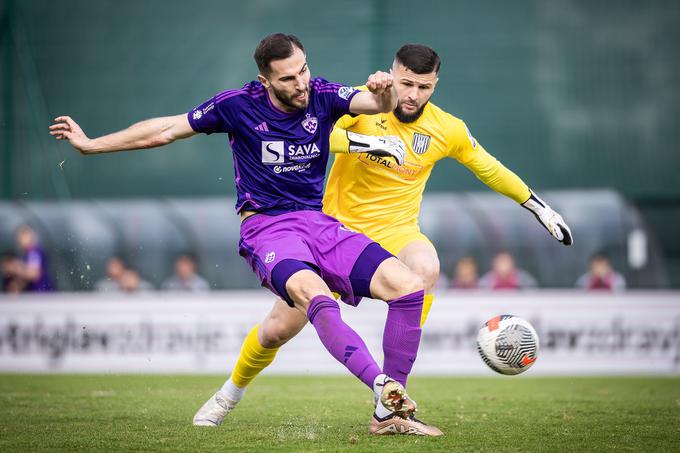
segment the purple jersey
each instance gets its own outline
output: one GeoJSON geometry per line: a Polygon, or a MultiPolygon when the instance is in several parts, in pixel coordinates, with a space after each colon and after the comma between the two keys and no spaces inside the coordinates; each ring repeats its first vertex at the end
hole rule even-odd
{"type": "Polygon", "coordinates": [[[236,211],[247,210],[277,214],[302,210],[322,210],[323,185],[329,153],[329,138],[334,123],[342,116],[348,113],[351,99],[359,90],[330,82],[320,78],[310,80],[310,101],[308,107],[292,112],[284,112],[273,105],[264,86],[256,80],[247,84],[241,89],[224,91],[189,112],[188,117],[191,127],[197,132],[209,134],[219,132],[228,133],[234,158],[237,198],[236,211]]]}
{"type": "Polygon", "coordinates": [[[40,269],[40,278],[36,281],[27,283],[26,291],[33,292],[46,292],[53,291],[54,287],[51,282],[48,272],[46,255],[43,249],[39,246],[34,246],[26,251],[23,257],[23,261],[27,266],[40,269]]]}

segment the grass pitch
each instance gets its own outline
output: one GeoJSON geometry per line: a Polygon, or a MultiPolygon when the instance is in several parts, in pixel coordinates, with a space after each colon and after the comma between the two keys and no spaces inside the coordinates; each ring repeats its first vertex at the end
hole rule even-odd
{"type": "Polygon", "coordinates": [[[223,378],[211,376],[49,375],[0,375],[0,451],[75,450],[272,451],[594,451],[617,450],[646,451],[680,451],[680,378],[436,378],[414,377],[409,384],[409,392],[420,403],[420,418],[439,427],[446,433],[444,438],[424,438],[412,436],[368,436],[367,426],[372,410],[371,394],[351,377],[262,377],[254,382],[240,406],[217,429],[192,427],[191,422],[194,411],[222,384],[223,378]]]}

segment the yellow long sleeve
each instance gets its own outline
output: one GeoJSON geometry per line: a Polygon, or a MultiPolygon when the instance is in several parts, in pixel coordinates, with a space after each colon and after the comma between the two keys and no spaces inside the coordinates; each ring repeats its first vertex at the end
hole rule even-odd
{"type": "Polygon", "coordinates": [[[337,121],[331,133],[330,140],[330,153],[349,153],[350,142],[347,136],[346,130],[351,129],[352,126],[356,124],[359,116],[345,115],[337,121]]]}
{"type": "Polygon", "coordinates": [[[330,137],[330,153],[349,153],[349,149],[350,143],[345,129],[342,129],[337,126],[333,128],[330,137]]]}
{"type": "Polygon", "coordinates": [[[519,203],[523,203],[529,199],[530,193],[528,186],[524,183],[520,177],[506,167],[488,152],[478,143],[476,152],[472,154],[472,159],[463,164],[476,175],[476,177],[493,190],[510,198],[519,203]]]}

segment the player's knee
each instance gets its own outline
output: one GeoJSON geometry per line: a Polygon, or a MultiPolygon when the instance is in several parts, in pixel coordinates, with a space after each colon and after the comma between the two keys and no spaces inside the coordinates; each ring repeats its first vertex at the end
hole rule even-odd
{"type": "Polygon", "coordinates": [[[425,288],[423,279],[416,273],[411,271],[407,273],[400,278],[397,283],[396,289],[400,297],[420,291],[423,291],[425,288]]]}
{"type": "Polygon", "coordinates": [[[290,276],[285,283],[285,289],[290,299],[297,302],[305,304],[312,300],[315,296],[322,295],[332,296],[332,295],[326,284],[321,279],[312,269],[307,270],[302,270],[290,276]]]}
{"type": "Polygon", "coordinates": [[[310,301],[315,297],[319,295],[324,295],[331,296],[332,294],[325,284],[319,283],[320,279],[318,276],[310,271],[308,273],[305,277],[296,278],[296,276],[291,277],[286,284],[286,290],[290,298],[296,301],[310,301]]]}
{"type": "Polygon", "coordinates": [[[296,334],[299,329],[297,325],[285,317],[278,316],[274,313],[270,313],[260,326],[260,334],[258,339],[263,347],[268,348],[277,348],[283,345],[296,335],[296,334]]]}
{"type": "Polygon", "coordinates": [[[388,301],[399,298],[425,289],[422,279],[416,273],[412,271],[403,263],[395,259],[391,259],[384,262],[375,274],[371,283],[371,293],[373,297],[388,301]]]}
{"type": "Polygon", "coordinates": [[[439,277],[440,271],[440,265],[438,261],[431,261],[420,261],[411,267],[412,271],[419,276],[422,281],[425,290],[431,290],[435,285],[439,277]]]}

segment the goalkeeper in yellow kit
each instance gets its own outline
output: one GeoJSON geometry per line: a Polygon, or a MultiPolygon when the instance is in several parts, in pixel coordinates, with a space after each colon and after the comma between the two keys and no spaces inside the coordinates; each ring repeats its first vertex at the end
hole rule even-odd
{"type": "MultiPolygon", "coordinates": [[[[419,228],[418,217],[424,189],[435,162],[450,156],[467,167],[483,182],[497,192],[507,196],[531,211],[552,236],[565,245],[572,244],[571,232],[561,216],[535,195],[521,179],[484,150],[471,134],[464,122],[429,102],[438,81],[440,59],[434,50],[424,45],[407,44],[398,50],[391,71],[398,96],[398,105],[392,113],[373,115],[345,116],[338,121],[331,137],[331,151],[337,154],[328,179],[324,202],[324,212],[336,218],[346,226],[368,236],[397,257],[423,279],[426,294],[420,324],[425,324],[433,299],[433,289],[439,276],[439,262],[435,248],[419,228]],[[405,156],[395,155],[394,151],[381,153],[387,142],[401,139],[406,145],[405,156]]],[[[219,392],[223,405],[200,408],[199,413],[209,410],[217,425],[241,399],[247,386],[258,373],[271,363],[279,347],[296,335],[308,322],[303,313],[278,300],[263,322],[252,329],[246,338],[231,376],[219,392]]],[[[428,434],[431,427],[413,419],[405,431],[400,425],[395,431],[402,433],[428,434]]],[[[396,427],[373,420],[369,428],[373,434],[394,433],[396,427]]]]}

